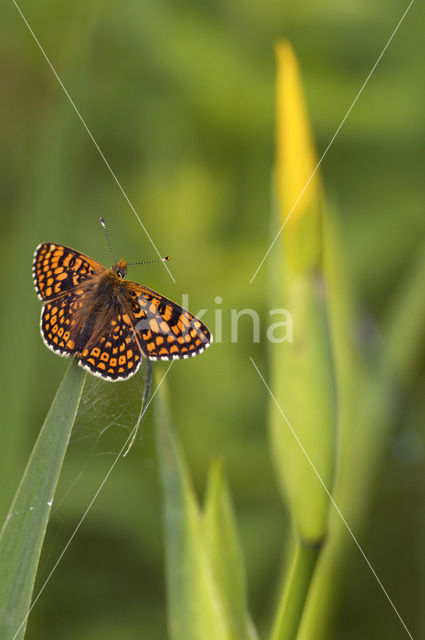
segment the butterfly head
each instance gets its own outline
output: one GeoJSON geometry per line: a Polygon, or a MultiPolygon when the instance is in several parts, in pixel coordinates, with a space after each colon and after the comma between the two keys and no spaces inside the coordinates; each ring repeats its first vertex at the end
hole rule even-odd
{"type": "Polygon", "coordinates": [[[118,263],[114,264],[111,268],[111,270],[117,274],[119,278],[124,278],[127,272],[127,262],[123,259],[121,259],[118,263]]]}

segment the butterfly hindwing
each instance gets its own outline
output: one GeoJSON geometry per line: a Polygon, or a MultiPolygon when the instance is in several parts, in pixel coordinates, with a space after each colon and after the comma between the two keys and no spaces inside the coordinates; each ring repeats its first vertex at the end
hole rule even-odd
{"type": "Polygon", "coordinates": [[[135,330],[143,353],[149,360],[167,360],[187,358],[197,355],[206,349],[212,342],[212,337],[207,327],[197,318],[177,304],[148,288],[133,282],[126,282],[128,292],[131,299],[135,330]]]}
{"type": "Polygon", "coordinates": [[[84,297],[81,292],[69,291],[53,301],[46,302],[43,307],[41,317],[41,331],[45,344],[52,350],[63,355],[70,355],[76,351],[75,341],[71,337],[75,314],[84,306],[84,297]]]}
{"type": "Polygon", "coordinates": [[[79,355],[79,364],[94,374],[110,380],[126,379],[136,372],[141,363],[142,353],[132,322],[127,314],[119,314],[112,320],[109,332],[99,337],[97,341],[87,347],[80,348],[76,341],[78,337],[73,334],[76,315],[84,306],[85,300],[84,290],[78,290],[67,293],[55,300],[44,304],[41,319],[41,332],[45,343],[52,350],[64,356],[75,354],[79,355]]]}
{"type": "Polygon", "coordinates": [[[111,380],[125,379],[135,374],[141,363],[142,359],[141,349],[135,333],[132,321],[128,315],[119,313],[111,322],[110,331],[105,335],[100,337],[96,343],[88,348],[84,348],[80,356],[80,365],[96,375],[111,380]]]}
{"type": "Polygon", "coordinates": [[[105,270],[102,265],[89,257],[63,245],[52,243],[42,243],[37,248],[34,255],[33,268],[33,276],[36,290],[39,298],[45,301],[55,299],[75,287],[88,278],[105,270]]]}

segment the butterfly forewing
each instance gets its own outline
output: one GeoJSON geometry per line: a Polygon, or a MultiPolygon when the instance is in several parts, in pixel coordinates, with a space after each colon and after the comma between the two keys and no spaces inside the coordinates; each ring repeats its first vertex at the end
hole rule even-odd
{"type": "Polygon", "coordinates": [[[51,300],[69,291],[88,278],[105,270],[104,266],[89,257],[63,245],[52,243],[42,243],[37,248],[34,255],[33,268],[33,274],[35,286],[38,296],[43,300],[51,300]]]}
{"type": "Polygon", "coordinates": [[[208,329],[201,321],[179,305],[150,289],[134,282],[126,282],[132,301],[135,329],[144,355],[151,360],[171,360],[191,357],[203,352],[212,343],[212,336],[208,329]]]}

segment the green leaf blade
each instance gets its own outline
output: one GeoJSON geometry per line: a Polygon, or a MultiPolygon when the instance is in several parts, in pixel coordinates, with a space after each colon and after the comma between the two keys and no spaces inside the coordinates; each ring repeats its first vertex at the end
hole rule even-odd
{"type": "Polygon", "coordinates": [[[156,397],[157,443],[164,497],[164,522],[166,557],[169,630],[172,640],[195,640],[200,637],[211,640],[225,638],[220,616],[217,611],[217,600],[208,569],[202,541],[200,516],[187,471],[184,462],[170,428],[170,419],[162,388],[156,397]]]}
{"type": "Polygon", "coordinates": [[[0,637],[19,640],[24,637],[38,563],[56,487],[84,385],[86,374],[73,359],[58,390],[31,454],[25,471],[0,535],[0,573],[2,577],[0,584],[0,637]]]}
{"type": "Polygon", "coordinates": [[[163,385],[156,398],[157,445],[164,498],[164,527],[166,558],[169,631],[171,640],[236,640],[256,638],[245,610],[244,581],[240,566],[240,556],[235,548],[236,541],[228,497],[225,493],[224,484],[217,472],[213,472],[206,515],[201,514],[183,457],[172,431],[163,385]],[[223,532],[218,532],[217,516],[224,516],[223,532]],[[217,558],[222,541],[230,548],[223,550],[222,561],[217,558]],[[236,586],[237,594],[232,594],[232,601],[228,600],[230,585],[236,586]],[[225,573],[224,564],[230,558],[232,566],[225,573]]]}
{"type": "Polygon", "coordinates": [[[248,613],[244,567],[240,544],[238,538],[235,517],[228,488],[225,477],[223,466],[219,461],[211,465],[208,481],[204,518],[204,534],[208,556],[216,582],[221,593],[228,625],[233,637],[242,640],[255,640],[257,636],[248,613]]]}

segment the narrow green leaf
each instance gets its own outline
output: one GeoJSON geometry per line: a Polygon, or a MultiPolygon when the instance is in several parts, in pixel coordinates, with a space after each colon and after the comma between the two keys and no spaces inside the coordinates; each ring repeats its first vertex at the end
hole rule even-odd
{"type": "Polygon", "coordinates": [[[186,468],[181,454],[172,433],[163,384],[156,397],[157,441],[165,503],[164,507],[167,584],[169,633],[172,640],[197,640],[201,637],[205,640],[217,640],[230,637],[225,633],[224,618],[220,610],[221,604],[215,589],[203,545],[200,514],[186,468]]]}
{"type": "Polygon", "coordinates": [[[24,636],[29,608],[42,545],[58,479],[85,381],[86,373],[72,360],[54,399],[34,447],[25,471],[0,535],[0,638],[18,640],[24,636]]]}
{"type": "Polygon", "coordinates": [[[243,559],[237,533],[235,517],[225,477],[223,466],[219,461],[211,466],[209,475],[204,518],[204,536],[208,555],[211,567],[222,598],[228,626],[234,638],[255,640],[257,636],[248,613],[243,559]]]}
{"type": "MultiPolygon", "coordinates": [[[[346,265],[343,238],[334,216],[328,226],[329,267],[334,348],[338,369],[338,390],[341,437],[339,452],[340,461],[335,492],[335,500],[353,530],[360,532],[370,507],[371,489],[376,483],[376,474],[382,462],[382,452],[386,450],[389,434],[398,413],[394,404],[398,397],[394,392],[394,376],[408,385],[417,371],[417,364],[423,342],[425,313],[423,286],[425,275],[425,253],[422,248],[414,258],[412,268],[390,306],[382,344],[377,346],[375,358],[367,359],[352,338],[352,327],[354,322],[356,303],[346,265]],[[341,306],[341,298],[348,298],[348,304],[341,306]],[[359,459],[363,470],[359,475],[359,459]]],[[[352,543],[344,523],[336,512],[331,510],[329,541],[311,590],[299,635],[299,640],[322,640],[331,637],[335,617],[340,601],[341,585],[346,579],[341,568],[346,554],[351,552],[352,543]]]]}
{"type": "Polygon", "coordinates": [[[157,443],[164,497],[164,522],[166,559],[169,631],[172,640],[240,640],[244,638],[255,638],[254,633],[248,631],[249,621],[235,623],[236,618],[244,619],[243,581],[239,569],[235,575],[231,567],[224,575],[224,563],[230,558],[234,567],[240,564],[235,547],[236,543],[228,501],[217,477],[210,494],[208,515],[204,519],[199,509],[182,455],[171,430],[170,420],[163,384],[156,397],[157,443]],[[228,601],[230,584],[237,585],[239,596],[235,595],[232,602],[228,601]],[[217,558],[220,543],[227,546],[229,542],[231,549],[222,548],[223,558],[220,562],[217,558]],[[220,514],[224,516],[223,531],[219,533],[217,518],[220,514]],[[238,601],[239,612],[232,611],[232,603],[238,601]]]}
{"type": "Polygon", "coordinates": [[[383,355],[384,365],[388,362],[391,370],[405,383],[409,382],[416,374],[423,351],[423,346],[425,342],[425,296],[423,295],[425,279],[425,244],[418,251],[414,258],[412,266],[400,289],[396,292],[388,313],[384,336],[387,347],[383,355]]]}
{"type": "Polygon", "coordinates": [[[280,607],[276,617],[272,634],[271,640],[293,640],[298,637],[298,630],[303,614],[312,579],[321,548],[321,544],[312,544],[305,542],[299,541],[296,546],[291,569],[286,585],[286,589],[280,603],[280,607]]]}

